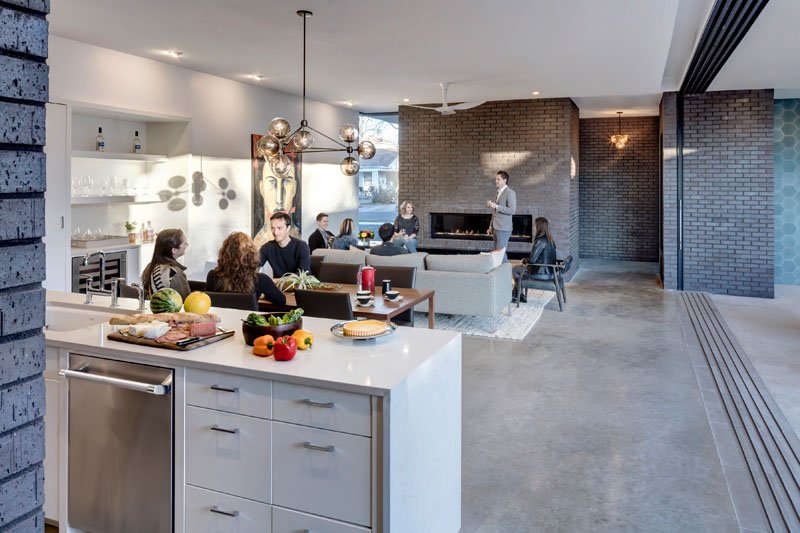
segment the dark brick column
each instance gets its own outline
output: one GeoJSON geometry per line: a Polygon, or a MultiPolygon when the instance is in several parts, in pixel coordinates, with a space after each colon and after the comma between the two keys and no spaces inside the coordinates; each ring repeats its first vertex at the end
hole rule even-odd
{"type": "Polygon", "coordinates": [[[49,0],[6,0],[0,3],[0,479],[0,530],[16,532],[42,531],[43,527],[43,480],[45,391],[43,378],[44,356],[43,324],[45,295],[41,283],[45,276],[44,248],[41,239],[44,234],[44,202],[45,178],[43,146],[45,141],[45,103],[48,97],[48,71],[45,62],[48,49],[48,25],[45,17],[49,10],[49,0]]]}
{"type": "MultiPolygon", "coordinates": [[[[741,90],[687,95],[685,99],[684,132],[684,289],[745,296],[772,297],[774,292],[774,187],[773,164],[773,90],[741,90]]],[[[675,288],[675,282],[672,274],[676,261],[671,254],[677,241],[675,191],[673,183],[675,154],[672,136],[675,131],[674,95],[667,94],[662,101],[664,197],[665,214],[664,237],[666,288],[675,288]]]]}

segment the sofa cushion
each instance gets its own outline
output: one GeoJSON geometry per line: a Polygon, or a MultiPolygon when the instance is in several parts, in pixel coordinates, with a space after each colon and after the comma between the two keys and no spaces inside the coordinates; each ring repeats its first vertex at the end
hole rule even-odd
{"type": "Polygon", "coordinates": [[[425,266],[425,259],[429,254],[425,252],[416,252],[418,253],[403,254],[392,256],[367,255],[366,260],[368,265],[377,266],[415,267],[419,270],[424,270],[425,266]]]}
{"type": "Polygon", "coordinates": [[[486,273],[494,269],[491,255],[472,254],[474,255],[429,255],[426,259],[426,266],[427,270],[436,271],[444,271],[470,273],[486,273]]]}
{"type": "Polygon", "coordinates": [[[342,250],[318,248],[313,251],[311,255],[318,256],[326,256],[325,262],[330,262],[350,264],[357,264],[364,265],[367,254],[361,250],[342,250]]]}
{"type": "Polygon", "coordinates": [[[492,258],[492,268],[495,268],[501,264],[503,260],[505,253],[505,248],[488,252],[480,252],[481,255],[487,255],[492,258]]]}

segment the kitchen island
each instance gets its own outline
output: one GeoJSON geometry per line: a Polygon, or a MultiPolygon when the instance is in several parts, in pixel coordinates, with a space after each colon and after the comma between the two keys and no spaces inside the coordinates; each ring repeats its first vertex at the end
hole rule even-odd
{"type": "MultiPolygon", "coordinates": [[[[174,528],[175,532],[213,530],[284,532],[302,530],[349,532],[459,531],[461,510],[461,334],[401,327],[391,335],[370,342],[336,338],[329,330],[336,321],[305,317],[303,328],[315,334],[315,345],[287,363],[253,356],[241,337],[241,320],[248,312],[213,308],[221,316],[223,328],[236,330],[236,336],[186,352],[121,343],[105,339],[114,327],[107,324],[103,298],[95,297],[96,305],[83,305],[81,295],[47,292],[48,327],[46,331],[48,404],[49,428],[48,457],[55,455],[56,488],[50,487],[45,496],[56,497],[58,505],[46,505],[46,516],[58,520],[62,531],[68,531],[68,382],[58,376],[58,370],[68,368],[71,353],[174,369],[174,528]],[[237,427],[236,435],[207,430],[214,426],[237,427]],[[92,325],[81,327],[80,314],[92,325]]],[[[121,299],[123,312],[130,312],[136,301],[121,299]]]]}

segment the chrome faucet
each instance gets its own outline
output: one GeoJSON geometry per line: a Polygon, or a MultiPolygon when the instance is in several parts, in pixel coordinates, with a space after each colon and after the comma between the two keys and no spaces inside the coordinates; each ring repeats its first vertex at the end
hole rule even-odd
{"type": "MultiPolygon", "coordinates": [[[[84,256],[82,264],[83,266],[87,266],[89,264],[89,260],[95,255],[99,256],[99,262],[100,274],[99,285],[98,289],[102,291],[105,286],[105,265],[106,267],[105,253],[102,251],[96,251],[87,254],[84,256]]],[[[87,295],[91,286],[90,282],[87,282],[87,295]]],[[[96,292],[102,294],[109,294],[106,292],[102,293],[96,292]]]]}
{"type": "Polygon", "coordinates": [[[139,305],[137,311],[146,311],[145,304],[145,293],[143,287],[138,283],[134,283],[130,286],[137,291],[137,296],[139,305]]]}

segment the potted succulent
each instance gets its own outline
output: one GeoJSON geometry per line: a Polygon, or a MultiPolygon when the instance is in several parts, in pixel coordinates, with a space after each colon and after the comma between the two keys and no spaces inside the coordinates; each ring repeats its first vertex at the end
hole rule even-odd
{"type": "Polygon", "coordinates": [[[136,231],[137,222],[132,222],[126,221],[124,224],[125,228],[128,233],[128,238],[130,243],[136,243],[138,235],[136,231]]]}

